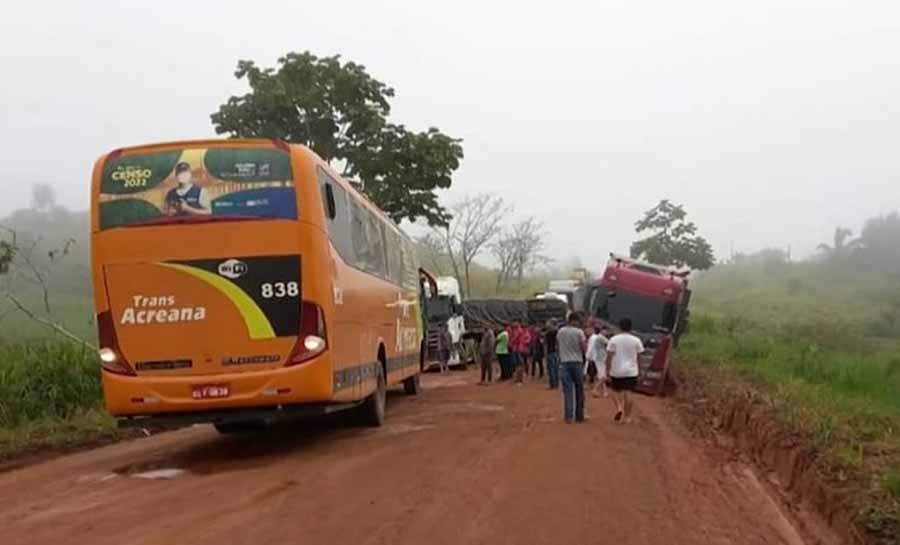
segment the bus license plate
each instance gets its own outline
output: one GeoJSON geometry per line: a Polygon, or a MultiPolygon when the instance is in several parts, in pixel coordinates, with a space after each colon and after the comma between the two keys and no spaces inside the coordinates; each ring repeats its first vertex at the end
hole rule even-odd
{"type": "Polygon", "coordinates": [[[193,399],[199,399],[222,398],[229,396],[229,386],[226,384],[218,384],[214,385],[199,385],[193,387],[192,395],[193,399]]]}

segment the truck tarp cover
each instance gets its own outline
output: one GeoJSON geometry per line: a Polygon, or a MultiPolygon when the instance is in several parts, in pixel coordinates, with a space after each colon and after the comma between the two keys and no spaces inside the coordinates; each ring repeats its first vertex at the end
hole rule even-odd
{"type": "Polygon", "coordinates": [[[492,300],[468,300],[463,303],[463,313],[467,330],[481,330],[489,328],[502,327],[515,321],[526,323],[528,319],[528,311],[526,303],[521,301],[490,299],[492,300]]]}
{"type": "Polygon", "coordinates": [[[532,299],[527,301],[528,323],[537,326],[544,326],[548,320],[554,319],[561,322],[565,321],[568,309],[568,304],[557,299],[532,299]]]}

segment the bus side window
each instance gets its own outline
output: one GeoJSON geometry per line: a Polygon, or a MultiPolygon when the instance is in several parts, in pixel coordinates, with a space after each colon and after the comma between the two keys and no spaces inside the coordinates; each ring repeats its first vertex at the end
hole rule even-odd
{"type": "Polygon", "coordinates": [[[367,222],[366,233],[368,242],[371,249],[370,272],[386,279],[388,278],[386,259],[384,226],[376,215],[367,209],[365,209],[367,222]]]}
{"type": "Polygon", "coordinates": [[[348,196],[346,190],[338,183],[323,169],[319,167],[318,172],[323,201],[323,205],[326,215],[329,238],[343,260],[349,264],[355,264],[356,256],[351,237],[351,220],[348,208],[348,196]],[[328,217],[325,199],[327,188],[329,186],[334,197],[335,214],[333,219],[328,217]]]}
{"type": "Polygon", "coordinates": [[[355,259],[353,265],[360,269],[368,271],[369,269],[368,263],[370,259],[370,248],[367,241],[365,218],[365,210],[363,206],[359,204],[356,198],[350,198],[351,222],[351,242],[355,252],[355,259]]]}
{"type": "Polygon", "coordinates": [[[417,289],[421,287],[418,269],[418,260],[416,259],[415,248],[413,244],[405,238],[401,238],[401,255],[403,271],[401,284],[408,289],[417,289]]]}
{"type": "Polygon", "coordinates": [[[401,253],[401,246],[402,240],[400,235],[392,229],[385,228],[386,235],[387,247],[388,269],[389,277],[392,282],[397,285],[402,285],[404,272],[403,269],[403,261],[401,253]]]}

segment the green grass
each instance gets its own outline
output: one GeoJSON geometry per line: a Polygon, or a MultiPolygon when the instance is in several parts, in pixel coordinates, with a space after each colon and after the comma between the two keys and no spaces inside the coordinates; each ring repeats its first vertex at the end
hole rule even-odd
{"type": "Polygon", "coordinates": [[[900,339],[900,271],[878,270],[849,263],[832,264],[771,262],[740,266],[726,265],[698,274],[694,282],[695,292],[693,307],[697,312],[723,318],[739,317],[774,328],[799,324],[813,325],[817,323],[837,324],[843,332],[867,337],[900,339]]]}
{"type": "Polygon", "coordinates": [[[900,469],[894,469],[887,473],[884,478],[884,487],[894,499],[900,499],[900,469]]]}
{"type": "Polygon", "coordinates": [[[41,341],[0,346],[0,361],[4,362],[0,370],[0,427],[11,427],[42,418],[67,418],[76,411],[85,408],[99,407],[102,400],[100,381],[100,370],[95,353],[88,346],[79,346],[70,342],[46,340],[41,341]]]}
{"type": "Polygon", "coordinates": [[[0,461],[19,457],[25,454],[50,450],[63,450],[96,443],[115,440],[120,437],[122,432],[117,429],[115,419],[101,408],[80,409],[63,418],[46,417],[24,423],[12,428],[0,429],[0,461]]]}
{"type": "Polygon", "coordinates": [[[861,482],[862,510],[868,513],[866,520],[877,516],[879,532],[896,532],[900,519],[900,354],[895,343],[874,342],[850,333],[830,322],[794,323],[775,329],[739,318],[715,318],[701,314],[693,320],[692,329],[679,346],[680,362],[689,376],[716,376],[714,387],[726,390],[732,381],[748,386],[769,402],[778,418],[790,429],[807,437],[834,470],[855,474],[861,482]]]}
{"type": "Polygon", "coordinates": [[[769,403],[775,414],[788,428],[804,435],[836,474],[851,475],[859,484],[860,508],[869,529],[892,539],[900,535],[900,271],[877,269],[849,261],[821,263],[769,262],[722,266],[696,276],[693,282],[694,291],[692,328],[679,347],[680,361],[688,374],[711,383],[712,390],[733,391],[746,387],[769,403]]]}
{"type": "Polygon", "coordinates": [[[116,436],[115,421],[102,410],[102,395],[99,365],[93,350],[85,346],[79,346],[67,341],[45,340],[13,344],[0,344],[0,459],[39,447],[67,447],[82,442],[88,442],[116,436]]]}

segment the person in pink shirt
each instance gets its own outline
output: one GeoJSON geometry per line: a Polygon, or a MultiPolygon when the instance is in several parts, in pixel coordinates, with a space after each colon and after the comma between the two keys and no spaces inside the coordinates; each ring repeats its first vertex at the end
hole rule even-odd
{"type": "Polygon", "coordinates": [[[524,380],[524,372],[527,365],[527,358],[529,350],[531,337],[529,330],[516,321],[512,327],[511,338],[510,342],[511,350],[515,355],[515,383],[522,384],[524,380]]]}

